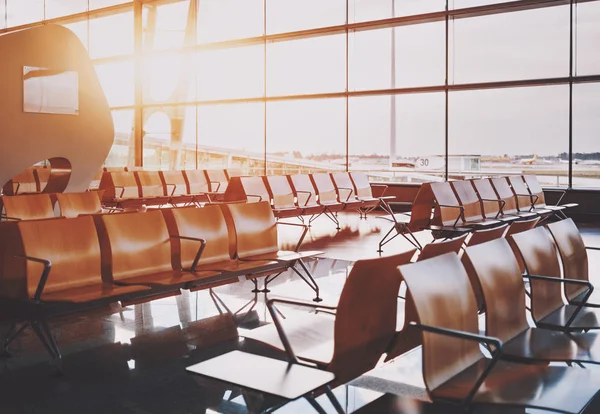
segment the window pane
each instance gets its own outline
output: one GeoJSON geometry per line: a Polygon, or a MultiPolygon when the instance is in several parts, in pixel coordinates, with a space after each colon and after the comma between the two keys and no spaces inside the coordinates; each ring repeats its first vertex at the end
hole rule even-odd
{"type": "Polygon", "coordinates": [[[88,20],[79,21],[79,22],[64,24],[63,26],[71,30],[80,40],[86,49],[88,48],[88,20]]]}
{"type": "Polygon", "coordinates": [[[134,101],[134,77],[133,62],[130,60],[120,62],[114,62],[95,65],[96,71],[109,105],[110,106],[124,106],[133,105],[134,101]]]}
{"type": "Polygon", "coordinates": [[[198,16],[198,38],[200,43],[207,43],[242,38],[261,36],[263,33],[263,0],[203,0],[199,3],[198,16]]]}
{"type": "Polygon", "coordinates": [[[7,12],[7,27],[12,27],[42,21],[44,18],[44,0],[30,0],[26,1],[20,0],[7,0],[6,4],[7,12]]]}
{"type": "MultiPolygon", "coordinates": [[[[573,186],[578,187],[600,187],[600,141],[599,137],[600,123],[600,83],[591,83],[589,84],[577,84],[573,86],[573,157],[574,161],[573,170],[573,186]]],[[[568,154],[565,153],[563,158],[568,159],[568,154]]]]}
{"type": "Polygon", "coordinates": [[[197,95],[199,100],[208,100],[257,97],[263,96],[264,88],[264,45],[251,46],[200,52],[198,56],[198,79],[197,83],[198,89],[197,95]]]}
{"type": "Polygon", "coordinates": [[[267,94],[271,96],[282,95],[345,91],[345,35],[332,35],[291,41],[284,41],[269,44],[267,48],[267,94]]]}
{"type": "Polygon", "coordinates": [[[87,11],[88,4],[88,0],[46,0],[46,14],[45,18],[50,19],[73,14],[81,13],[87,11]]]}
{"type": "Polygon", "coordinates": [[[352,22],[387,19],[395,17],[415,15],[445,10],[446,0],[394,0],[349,0],[349,21],[352,22]]]}
{"type": "Polygon", "coordinates": [[[149,108],[144,111],[143,163],[145,169],[160,170],[195,168],[196,130],[196,106],[175,106],[162,109],[149,108]]]}
{"type": "Polygon", "coordinates": [[[92,10],[111,6],[126,3],[133,3],[133,0],[89,0],[89,4],[90,10],[92,10]]]}
{"type": "Polygon", "coordinates": [[[576,4],[576,38],[574,39],[575,45],[575,75],[581,75],[600,74],[600,53],[598,53],[598,42],[600,38],[600,1],[576,4]]]}
{"type": "Polygon", "coordinates": [[[134,164],[133,139],[132,141],[133,130],[134,110],[114,110],[112,114],[115,132],[115,140],[108,156],[105,162],[105,166],[110,167],[131,166],[134,164]]]}
{"type": "Polygon", "coordinates": [[[198,106],[198,145],[199,151],[198,156],[200,168],[241,168],[245,174],[261,174],[264,170],[264,103],[248,103],[246,104],[231,104],[198,106]]]}
{"type": "Polygon", "coordinates": [[[466,83],[569,76],[569,6],[563,6],[455,20],[450,29],[450,83],[466,83]]]}
{"type": "Polygon", "coordinates": [[[420,25],[414,25],[385,29],[357,32],[350,35],[349,40],[350,70],[350,90],[356,90],[382,89],[421,86],[438,85],[444,84],[445,74],[445,23],[429,23],[420,25]],[[395,55],[395,67],[392,67],[392,55],[395,55]],[[392,36],[393,32],[395,43],[392,49],[392,36]],[[395,73],[395,80],[391,77],[395,73]]]}
{"type": "Polygon", "coordinates": [[[147,56],[144,59],[143,69],[144,75],[143,79],[144,83],[143,98],[145,103],[167,102],[171,103],[191,100],[195,100],[194,71],[194,54],[184,54],[177,52],[172,53],[147,56]]]}
{"type": "Polygon", "coordinates": [[[293,173],[295,169],[304,167],[304,170],[344,170],[346,161],[345,126],[345,99],[316,99],[310,100],[271,102],[267,104],[267,151],[269,162],[269,173],[293,173]]]}
{"type": "Polygon", "coordinates": [[[290,32],[315,28],[320,27],[343,25],[346,19],[346,0],[304,0],[300,1],[296,0],[267,0],[267,33],[273,33],[290,32]]]}
{"type": "Polygon", "coordinates": [[[173,3],[158,5],[152,3],[144,5],[144,50],[160,50],[184,47],[185,31],[188,23],[189,7],[189,0],[186,0],[173,3]]]}
{"type": "Polygon", "coordinates": [[[445,97],[443,93],[375,96],[351,98],[349,104],[349,144],[350,170],[369,171],[371,176],[384,181],[419,182],[436,180],[444,176],[445,130],[445,97]]]}
{"type": "Polygon", "coordinates": [[[127,12],[90,20],[90,58],[100,58],[133,53],[134,49],[133,16],[133,12],[127,12]]]}
{"type": "Polygon", "coordinates": [[[450,166],[451,177],[532,173],[539,175],[542,184],[562,185],[567,184],[568,166],[561,157],[561,153],[568,151],[569,88],[565,85],[557,86],[518,88],[457,92],[451,92],[449,99],[449,128],[450,166]]]}

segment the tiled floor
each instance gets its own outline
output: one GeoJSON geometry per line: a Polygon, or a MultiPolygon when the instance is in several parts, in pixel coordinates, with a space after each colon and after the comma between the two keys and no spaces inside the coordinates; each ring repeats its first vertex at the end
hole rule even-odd
{"type": "MultiPolygon", "coordinates": [[[[0,358],[0,408],[2,413],[124,413],[128,414],[205,413],[243,413],[277,405],[279,401],[261,398],[185,373],[185,367],[226,351],[245,347],[243,336],[249,330],[270,322],[265,304],[265,294],[251,294],[252,283],[245,280],[208,291],[191,292],[183,291],[181,295],[123,308],[117,306],[51,321],[51,328],[63,353],[65,375],[55,376],[46,353],[32,332],[28,330],[10,346],[12,357],[0,358]]],[[[304,242],[304,249],[323,250],[323,258],[307,262],[319,285],[324,303],[336,304],[352,262],[358,259],[378,256],[376,245],[391,223],[376,217],[360,220],[354,215],[341,215],[342,230],[336,231],[334,225],[325,218],[318,219],[304,242]]],[[[400,393],[424,398],[418,355],[399,364],[393,363],[334,391],[347,412],[352,412],[386,392],[400,393]]],[[[290,272],[282,275],[270,284],[270,296],[310,300],[315,292],[290,272]]],[[[298,400],[277,409],[277,413],[303,413],[312,411],[305,400],[298,400]]],[[[406,251],[412,246],[399,237],[384,248],[384,254],[406,251]]],[[[600,245],[600,232],[592,229],[582,229],[589,245],[600,245]]],[[[282,229],[282,246],[294,245],[297,233],[292,229],[282,229]]],[[[332,405],[322,396],[318,399],[327,412],[334,412],[332,405]]],[[[591,261],[593,269],[600,269],[600,252],[591,261]]],[[[424,232],[417,235],[424,244],[431,240],[431,236],[424,232]]],[[[302,311],[281,308],[284,313],[302,311]]],[[[271,354],[265,347],[264,354],[271,354]]]]}

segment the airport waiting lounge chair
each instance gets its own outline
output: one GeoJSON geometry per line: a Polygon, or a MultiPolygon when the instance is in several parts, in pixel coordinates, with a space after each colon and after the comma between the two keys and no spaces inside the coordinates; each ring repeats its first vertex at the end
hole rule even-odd
{"type": "Polygon", "coordinates": [[[87,214],[98,214],[104,212],[101,203],[101,196],[99,191],[86,191],[88,192],[76,193],[56,193],[55,196],[60,209],[60,214],[62,217],[71,218],[87,214]]]}
{"type": "Polygon", "coordinates": [[[331,178],[338,193],[338,197],[340,201],[348,202],[350,201],[355,202],[356,210],[359,212],[361,220],[364,216],[365,220],[368,213],[381,205],[383,201],[378,198],[368,198],[364,196],[359,197],[356,191],[355,186],[349,173],[347,172],[330,173],[331,178]]]}
{"type": "MultiPolygon", "coordinates": [[[[518,203],[517,198],[505,177],[497,177],[488,179],[492,186],[499,200],[501,200],[502,205],[501,210],[503,215],[513,215],[523,219],[529,219],[540,216],[537,212],[533,212],[528,209],[522,209],[518,203]]],[[[483,183],[477,184],[484,185],[483,183]]]]}
{"type": "Polygon", "coordinates": [[[530,281],[531,289],[531,314],[538,327],[568,331],[577,331],[595,329],[600,329],[600,310],[584,306],[595,288],[589,281],[574,279],[563,279],[556,247],[547,229],[541,226],[537,228],[509,236],[509,240],[522,259],[526,270],[524,277],[530,281]],[[562,297],[563,285],[570,285],[569,291],[585,291],[579,297],[577,304],[565,304],[562,297]]]}
{"type": "Polygon", "coordinates": [[[569,203],[561,205],[560,203],[566,195],[567,191],[562,189],[549,189],[543,190],[536,176],[534,175],[523,175],[522,177],[526,184],[530,193],[534,199],[534,205],[539,208],[558,211],[562,218],[566,218],[566,216],[562,210],[577,207],[579,203],[569,203]],[[555,205],[547,205],[546,203],[544,191],[560,193],[560,197],[555,205]]]}
{"type": "Polygon", "coordinates": [[[209,169],[204,171],[208,181],[211,187],[211,192],[216,193],[225,193],[228,185],[229,180],[226,173],[224,169],[209,169]]]}
{"type": "Polygon", "coordinates": [[[539,195],[532,195],[527,186],[522,176],[507,176],[505,179],[507,180],[516,198],[518,207],[520,211],[525,211],[534,212],[542,216],[548,217],[551,215],[557,215],[560,219],[562,215],[558,212],[564,208],[555,209],[551,209],[546,206],[542,207],[540,204],[536,204],[539,200],[539,195]]]}
{"type": "Polygon", "coordinates": [[[305,214],[305,209],[299,206],[298,206],[293,189],[287,177],[282,175],[271,175],[265,177],[265,179],[272,203],[273,211],[277,219],[282,218],[299,217],[305,214]]]}
{"type": "Polygon", "coordinates": [[[500,239],[467,248],[465,254],[472,265],[483,295],[485,304],[485,334],[498,338],[504,343],[502,358],[525,362],[546,362],[587,363],[600,364],[600,340],[597,334],[591,333],[560,332],[541,328],[531,328],[527,319],[525,284],[513,252],[506,239],[500,239]]]}
{"type": "Polygon", "coordinates": [[[41,193],[43,194],[24,194],[12,196],[2,196],[2,202],[4,209],[3,219],[10,220],[32,220],[54,218],[54,206],[50,194],[41,193]]]}
{"type": "Polygon", "coordinates": [[[349,172],[350,176],[352,180],[357,198],[361,200],[371,200],[374,198],[380,199],[380,207],[384,209],[387,213],[394,214],[388,202],[397,198],[393,195],[387,196],[385,194],[388,188],[388,186],[384,184],[376,184],[370,183],[369,179],[366,173],[362,172],[349,172]],[[374,195],[372,189],[374,188],[379,189],[380,193],[378,195],[374,195]]]}
{"type": "Polygon", "coordinates": [[[498,338],[479,334],[477,305],[470,281],[456,254],[451,253],[416,263],[400,266],[399,270],[414,301],[417,316],[411,325],[422,332],[423,377],[429,397],[433,402],[454,403],[466,411],[490,408],[520,408],[547,409],[551,411],[567,413],[580,413],[584,411],[600,390],[600,371],[591,369],[587,370],[543,364],[534,365],[511,362],[503,360],[505,344],[498,338]],[[486,344],[492,357],[485,357],[480,348],[480,344],[486,344]]]}
{"type": "MultiPolygon", "coordinates": [[[[313,183],[308,174],[296,174],[294,175],[288,175],[287,177],[297,199],[298,206],[304,209],[304,215],[310,215],[307,225],[310,226],[314,220],[324,214],[335,223],[337,219],[333,217],[333,213],[326,207],[317,202],[317,194],[313,183]]],[[[301,215],[300,218],[303,220],[301,215]]]]}
{"type": "Polygon", "coordinates": [[[461,204],[464,208],[464,217],[467,222],[486,220],[496,220],[507,223],[513,222],[518,219],[518,217],[499,214],[499,212],[493,217],[489,217],[485,213],[483,207],[483,202],[478,195],[471,181],[460,180],[458,181],[451,181],[450,183],[456,194],[461,204]]]}
{"type": "MultiPolygon", "coordinates": [[[[586,246],[584,241],[577,227],[572,219],[568,218],[557,222],[547,224],[547,228],[552,236],[560,256],[564,278],[589,281],[589,272],[588,251],[600,251],[600,247],[586,246]]],[[[570,285],[564,285],[564,293],[566,298],[570,304],[576,305],[584,301],[586,293],[582,286],[570,285]]],[[[600,295],[598,291],[594,291],[585,304],[586,307],[600,307],[600,295]]]]}

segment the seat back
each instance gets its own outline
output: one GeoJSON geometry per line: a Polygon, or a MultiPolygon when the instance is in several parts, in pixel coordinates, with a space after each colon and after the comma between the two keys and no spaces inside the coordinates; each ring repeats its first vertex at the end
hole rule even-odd
{"type": "Polygon", "coordinates": [[[331,177],[328,173],[317,173],[315,174],[309,174],[310,178],[316,190],[318,196],[318,200],[320,204],[325,203],[337,202],[339,201],[337,192],[331,177]]]}
{"type": "MultiPolygon", "coordinates": [[[[511,223],[506,233],[505,237],[509,240],[511,235],[520,233],[534,228],[540,220],[539,216],[534,218],[526,220],[521,220],[511,223]]],[[[525,266],[521,257],[513,243],[510,243],[512,248],[514,249],[515,256],[519,265],[521,273],[525,273],[525,266]]]]}
{"type": "Polygon", "coordinates": [[[412,204],[410,220],[408,227],[413,232],[421,230],[430,225],[434,202],[434,198],[430,183],[423,183],[420,188],[412,204]]]}
{"type": "Polygon", "coordinates": [[[70,218],[85,214],[97,214],[102,212],[102,207],[100,199],[100,195],[98,191],[87,191],[89,192],[75,193],[59,193],[55,194],[57,200],[60,208],[60,214],[64,217],[70,218]]]}
{"type": "Polygon", "coordinates": [[[15,218],[23,220],[31,220],[51,218],[55,217],[53,205],[51,198],[49,194],[22,194],[24,195],[7,196],[3,196],[2,199],[6,216],[10,218],[15,218]]]}
{"type": "Polygon", "coordinates": [[[350,176],[348,172],[336,172],[330,174],[332,180],[337,191],[340,201],[352,200],[356,198],[354,187],[350,176]]]}
{"type": "Polygon", "coordinates": [[[110,201],[115,198],[140,198],[141,196],[138,184],[134,172],[118,171],[108,172],[108,171],[103,174],[100,184],[100,189],[104,191],[103,200],[110,201]]]}
{"type": "Polygon", "coordinates": [[[308,175],[304,174],[296,174],[294,175],[288,175],[287,177],[295,193],[300,207],[304,207],[313,206],[317,205],[316,198],[316,191],[314,186],[308,175]]]}
{"type": "Polygon", "coordinates": [[[177,196],[190,194],[186,180],[183,171],[175,170],[170,171],[160,171],[159,173],[165,186],[167,190],[167,194],[170,195],[177,196]]]}
{"type": "MultiPolygon", "coordinates": [[[[202,265],[230,260],[228,227],[219,205],[207,205],[203,208],[188,207],[171,209],[161,209],[169,230],[169,234],[206,240],[206,244],[198,264],[202,265]]],[[[175,239],[174,248],[175,263],[177,267],[186,268],[191,267],[200,246],[199,242],[191,240],[175,239]]]]}
{"type": "Polygon", "coordinates": [[[483,243],[500,238],[503,238],[505,233],[507,230],[509,224],[504,224],[504,225],[488,229],[483,229],[477,230],[471,233],[471,236],[467,242],[465,246],[472,246],[483,243]]]}
{"type": "MultiPolygon", "coordinates": [[[[542,227],[538,227],[533,229],[510,236],[509,241],[513,246],[513,250],[519,253],[523,261],[527,274],[540,275],[561,278],[560,266],[555,244],[553,242],[548,230],[542,227]]],[[[532,295],[531,304],[533,318],[537,321],[543,318],[564,304],[562,299],[561,290],[561,285],[558,283],[550,283],[545,281],[531,280],[531,291],[532,295]]]]}
{"type": "Polygon", "coordinates": [[[436,222],[435,224],[440,224],[446,226],[453,226],[455,223],[459,225],[462,221],[460,218],[460,202],[453,191],[450,182],[432,182],[430,185],[435,201],[435,207],[434,218],[436,222]]]}
{"type": "Polygon", "coordinates": [[[138,276],[172,270],[171,251],[171,243],[168,230],[162,214],[159,210],[153,210],[148,212],[115,214],[108,214],[95,217],[102,248],[103,260],[103,272],[106,278],[117,281],[138,276]]]}
{"type": "Polygon", "coordinates": [[[211,191],[211,186],[208,181],[208,178],[206,174],[205,170],[185,170],[184,173],[188,184],[189,194],[197,194],[209,192],[211,191]]]}
{"type": "Polygon", "coordinates": [[[413,250],[401,254],[380,258],[356,261],[345,283],[340,296],[336,313],[334,333],[334,355],[327,369],[335,374],[337,381],[343,383],[357,377],[375,367],[382,355],[388,348],[395,334],[397,309],[397,297],[402,279],[396,267],[409,262],[415,251],[413,250]]]}
{"type": "MultiPolygon", "coordinates": [[[[400,273],[407,285],[408,290],[413,300],[418,319],[421,324],[468,332],[478,334],[478,324],[476,300],[468,277],[456,253],[449,253],[444,255],[399,267],[400,273]]],[[[424,332],[422,336],[423,344],[423,376],[427,389],[432,395],[436,395],[435,389],[483,358],[477,342],[424,332]]],[[[452,397],[459,399],[463,397],[460,390],[455,390],[456,394],[452,397]]],[[[462,393],[470,391],[466,389],[462,393]]]]}
{"type": "Polygon", "coordinates": [[[503,214],[513,214],[519,211],[516,197],[513,192],[508,183],[505,177],[499,177],[495,178],[491,178],[490,180],[496,192],[498,198],[504,201],[503,214]]]}
{"type": "Polygon", "coordinates": [[[12,178],[3,188],[3,193],[6,195],[13,195],[22,194],[37,193],[39,188],[35,174],[34,167],[30,167],[20,173],[12,178]]]}
{"type": "Polygon", "coordinates": [[[452,252],[458,254],[468,235],[469,234],[465,234],[454,238],[441,241],[435,241],[428,244],[424,246],[419,255],[416,261],[420,261],[452,252]]]}
{"type": "Polygon", "coordinates": [[[210,181],[211,191],[216,192],[225,192],[227,188],[228,183],[228,179],[224,169],[216,169],[214,170],[205,170],[209,183],[210,181]]]}
{"type": "Polygon", "coordinates": [[[519,267],[509,243],[506,239],[499,239],[465,248],[465,260],[469,262],[472,267],[475,278],[471,280],[472,284],[477,284],[483,295],[486,311],[486,334],[498,338],[504,342],[508,341],[529,328],[526,316],[526,303],[524,283],[519,267]]]}
{"type": "Polygon", "coordinates": [[[498,214],[500,210],[500,202],[499,198],[494,189],[491,183],[490,179],[477,179],[475,180],[471,180],[472,185],[474,186],[481,201],[484,217],[489,218],[495,218],[498,214]],[[497,200],[499,201],[492,201],[497,200]]]}
{"type": "Polygon", "coordinates": [[[526,184],[531,194],[537,196],[537,198],[534,203],[535,206],[542,208],[546,206],[545,197],[544,192],[537,178],[537,176],[533,175],[523,175],[522,177],[526,184]]]}
{"type": "MultiPolygon", "coordinates": [[[[48,293],[102,282],[101,267],[101,252],[94,222],[91,216],[57,220],[39,220],[18,222],[18,226],[23,245],[24,255],[48,260],[53,264],[43,292],[48,293]]],[[[43,269],[43,264],[27,261],[26,266],[27,292],[29,299],[33,297],[38,286],[43,269]]]]}
{"type": "MultiPolygon", "coordinates": [[[[573,279],[589,281],[588,257],[584,241],[577,227],[571,218],[562,220],[548,224],[547,227],[555,242],[561,259],[564,277],[568,279],[573,279]]],[[[571,301],[584,292],[587,287],[568,284],[564,288],[567,299],[571,301]]]]}
{"type": "Polygon", "coordinates": [[[350,176],[354,185],[354,188],[358,197],[362,197],[369,198],[373,197],[371,186],[368,177],[366,173],[362,172],[350,172],[350,176]]]}
{"type": "Polygon", "coordinates": [[[273,207],[277,209],[294,208],[296,207],[294,192],[286,176],[280,175],[273,175],[271,176],[266,176],[266,180],[272,201],[273,207]]]}
{"type": "Polygon", "coordinates": [[[235,180],[240,182],[242,186],[248,202],[252,202],[267,201],[270,203],[271,200],[269,192],[262,176],[244,176],[242,177],[232,177],[229,186],[235,180]]]}
{"type": "Polygon", "coordinates": [[[481,202],[471,182],[467,181],[452,181],[451,184],[458,197],[460,203],[464,208],[464,218],[466,222],[479,221],[484,218],[481,202]]]}
{"type": "Polygon", "coordinates": [[[524,181],[522,176],[509,176],[505,179],[507,179],[517,200],[518,209],[521,211],[529,211],[532,206],[532,198],[528,189],[524,181]]]}
{"type": "Polygon", "coordinates": [[[158,171],[138,171],[134,172],[137,177],[140,187],[141,197],[162,197],[167,195],[166,189],[161,179],[160,175],[158,171]]]}
{"type": "Polygon", "coordinates": [[[238,258],[242,259],[257,255],[275,252],[279,251],[276,221],[268,201],[263,201],[256,203],[244,203],[222,204],[221,207],[229,228],[229,235],[235,235],[235,242],[230,237],[230,254],[234,248],[238,258]]]}

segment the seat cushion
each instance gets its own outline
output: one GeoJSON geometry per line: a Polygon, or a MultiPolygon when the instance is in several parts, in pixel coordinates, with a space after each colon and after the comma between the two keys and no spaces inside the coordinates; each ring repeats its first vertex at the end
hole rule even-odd
{"type": "Polygon", "coordinates": [[[113,299],[116,301],[121,297],[131,293],[140,292],[151,289],[145,286],[121,286],[99,283],[80,287],[56,291],[42,295],[42,302],[61,302],[84,303],[99,300],[113,299]]]}
{"type": "Polygon", "coordinates": [[[259,255],[248,257],[243,260],[248,261],[288,261],[293,261],[305,258],[314,257],[323,254],[323,252],[317,251],[294,252],[294,251],[281,250],[276,252],[259,255]]]}
{"type": "Polygon", "coordinates": [[[119,280],[118,284],[133,285],[156,285],[163,286],[178,285],[189,282],[195,281],[201,278],[216,276],[220,274],[219,272],[215,271],[190,272],[176,271],[165,271],[167,272],[162,272],[139,276],[119,280]]]}

